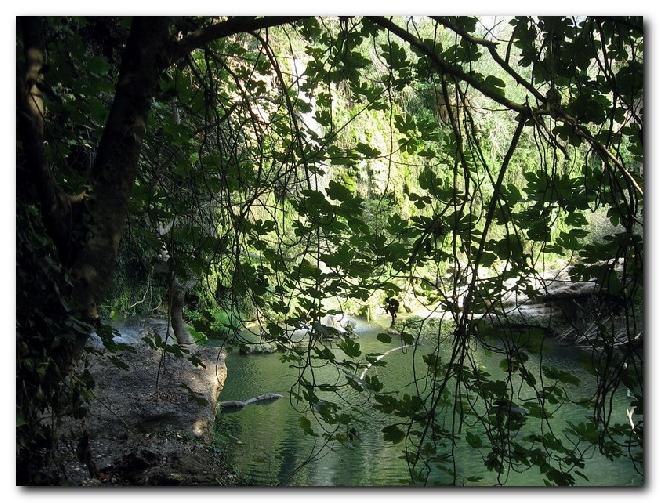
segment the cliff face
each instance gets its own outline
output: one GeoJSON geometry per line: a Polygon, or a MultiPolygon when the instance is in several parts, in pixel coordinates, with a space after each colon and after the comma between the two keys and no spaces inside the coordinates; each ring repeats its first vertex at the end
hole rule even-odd
{"type": "Polygon", "coordinates": [[[77,442],[76,453],[78,463],[73,463],[66,475],[67,483],[93,485],[105,483],[124,485],[151,485],[155,484],[212,485],[232,483],[232,479],[210,441],[218,397],[226,376],[225,355],[216,348],[191,346],[182,358],[169,354],[162,360],[162,349],[155,350],[146,341],[157,332],[164,340],[166,322],[149,319],[115,325],[120,334],[113,342],[126,344],[125,348],[113,353],[106,350],[97,336],[91,336],[87,359],[89,370],[95,382],[94,397],[84,424],[72,425],[63,436],[64,444],[77,442]],[[129,368],[118,368],[112,361],[114,356],[129,368]],[[194,355],[195,365],[189,360],[194,355]]]}

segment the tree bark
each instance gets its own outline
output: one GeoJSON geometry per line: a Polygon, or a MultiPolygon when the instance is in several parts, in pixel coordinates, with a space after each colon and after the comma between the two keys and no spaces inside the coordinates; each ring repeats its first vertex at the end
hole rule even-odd
{"type": "Polygon", "coordinates": [[[99,146],[94,166],[91,197],[86,204],[85,240],[71,267],[74,306],[84,319],[95,321],[98,317],[98,304],[111,282],[116,262],[121,234],[127,215],[130,192],[136,175],[138,161],[152,98],[159,77],[167,63],[164,48],[168,45],[169,31],[169,21],[165,18],[148,18],[136,17],[133,22],[121,66],[114,101],[99,146]]]}
{"type": "Polygon", "coordinates": [[[58,187],[44,155],[44,119],[45,111],[42,93],[39,87],[43,80],[42,72],[45,62],[42,40],[42,23],[39,17],[22,17],[19,22],[22,37],[25,67],[22,73],[17,72],[17,138],[19,142],[17,154],[17,189],[21,197],[39,205],[44,225],[55,244],[61,261],[66,263],[70,253],[70,229],[68,225],[71,208],[70,200],[58,187]]]}
{"type": "Polygon", "coordinates": [[[183,311],[185,303],[185,287],[177,280],[176,276],[172,276],[172,280],[170,284],[170,296],[171,300],[170,311],[171,321],[174,334],[177,340],[177,343],[181,345],[188,345],[194,342],[191,335],[187,329],[183,317],[183,311]]]}
{"type": "Polygon", "coordinates": [[[193,50],[201,47],[215,40],[239,33],[245,33],[271,27],[278,26],[294,22],[305,18],[305,16],[280,17],[274,16],[255,17],[249,16],[233,16],[226,20],[219,23],[204,27],[189,34],[173,46],[170,52],[171,61],[174,62],[188,54],[193,50]]]}
{"type": "Polygon", "coordinates": [[[98,319],[98,305],[111,282],[115,266],[121,234],[127,215],[129,196],[136,175],[137,165],[153,94],[162,71],[184,54],[215,39],[241,32],[291,22],[294,18],[249,18],[236,17],[194,33],[179,43],[174,42],[169,33],[170,20],[166,18],[152,18],[136,17],[132,24],[129,38],[123,57],[114,101],[100,142],[94,167],[92,198],[86,203],[86,214],[88,218],[85,241],[71,268],[73,287],[74,306],[84,319],[93,320],[98,319]]]}

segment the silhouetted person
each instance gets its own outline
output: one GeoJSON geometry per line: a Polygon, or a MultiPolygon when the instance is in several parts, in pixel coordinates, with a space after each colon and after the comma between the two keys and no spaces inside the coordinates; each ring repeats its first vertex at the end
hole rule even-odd
{"type": "Polygon", "coordinates": [[[395,319],[396,319],[399,308],[399,301],[394,298],[388,298],[386,301],[386,312],[388,312],[392,318],[391,327],[394,327],[395,323],[395,319]]]}

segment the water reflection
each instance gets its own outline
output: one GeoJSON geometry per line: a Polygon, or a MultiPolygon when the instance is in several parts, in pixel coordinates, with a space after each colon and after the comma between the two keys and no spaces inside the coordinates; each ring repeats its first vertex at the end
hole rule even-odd
{"type": "MultiPolygon", "coordinates": [[[[408,465],[400,458],[404,449],[404,443],[394,445],[383,441],[381,428],[391,422],[367,404],[363,406],[366,421],[357,427],[354,440],[348,444],[327,446],[318,457],[305,463],[310,454],[318,452],[321,440],[304,434],[299,425],[299,415],[289,401],[289,388],[296,378],[296,372],[280,361],[278,354],[244,356],[233,352],[227,359],[228,377],[220,400],[241,400],[267,392],[281,393],[285,397],[270,404],[248,406],[236,413],[218,415],[218,429],[229,453],[229,459],[251,485],[358,486],[409,484],[408,465]]],[[[583,472],[589,479],[589,483],[577,478],[577,484],[604,485],[639,485],[643,478],[635,471],[631,461],[626,458],[610,461],[596,452],[587,461],[583,472]]],[[[411,381],[413,357],[418,368],[423,368],[422,354],[432,351],[432,345],[423,346],[414,354],[410,348],[391,352],[386,357],[386,367],[374,366],[367,371],[369,376],[377,375],[387,389],[401,389],[402,385],[411,381]]],[[[497,482],[496,475],[486,470],[480,452],[461,442],[456,449],[457,483],[475,484],[467,481],[467,477],[480,476],[484,478],[478,484],[491,485],[497,482]]],[[[582,381],[577,393],[584,397],[595,384],[594,378],[584,371],[577,370],[577,356],[574,349],[555,347],[544,351],[543,364],[572,370],[582,381]]],[[[376,335],[387,325],[388,319],[382,319],[380,325],[361,326],[360,342],[363,353],[382,353],[401,344],[395,337],[388,346],[377,340],[376,335]]],[[[543,476],[535,466],[522,473],[511,472],[505,485],[543,485],[543,476]]],[[[580,407],[564,406],[554,417],[558,425],[568,421],[579,422],[585,420],[588,410],[580,407]]],[[[495,376],[502,374],[499,364],[500,358],[482,351],[475,355],[480,366],[495,376]]],[[[629,401],[623,389],[614,398],[614,422],[624,422],[629,401]]],[[[433,485],[452,484],[452,475],[436,469],[430,474],[429,483],[433,485]]],[[[539,364],[532,355],[526,367],[538,373],[539,364]]],[[[361,403],[365,400],[350,389],[354,396],[346,396],[355,403],[361,403]]],[[[529,420],[524,429],[532,429],[539,423],[529,420]]]]}

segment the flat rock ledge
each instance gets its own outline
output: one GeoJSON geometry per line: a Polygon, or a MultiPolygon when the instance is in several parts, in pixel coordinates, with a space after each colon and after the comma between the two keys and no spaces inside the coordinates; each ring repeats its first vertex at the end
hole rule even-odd
{"type": "Polygon", "coordinates": [[[119,324],[115,326],[121,335],[114,340],[127,344],[128,348],[112,353],[102,348],[99,339],[92,335],[86,357],[90,372],[95,381],[94,394],[86,420],[89,449],[81,449],[80,440],[85,425],[79,421],[69,421],[63,429],[60,452],[73,451],[73,458],[64,463],[66,473],[62,477],[65,483],[73,485],[230,485],[234,483],[233,476],[224,463],[222,454],[211,442],[218,398],[226,377],[225,355],[218,348],[191,346],[186,348],[190,353],[180,358],[163,352],[150,347],[143,338],[156,332],[164,338],[166,325],[162,320],[148,319],[119,324]],[[114,356],[129,368],[119,368],[111,361],[114,356]],[[79,460],[86,456],[92,461],[93,470],[79,460]],[[196,366],[189,360],[193,354],[205,367],[196,366]]]}

